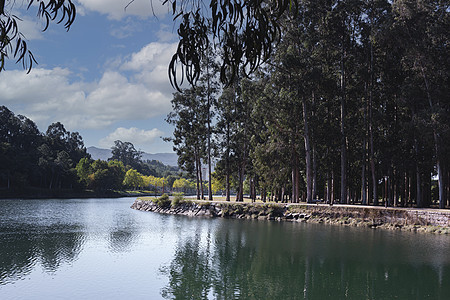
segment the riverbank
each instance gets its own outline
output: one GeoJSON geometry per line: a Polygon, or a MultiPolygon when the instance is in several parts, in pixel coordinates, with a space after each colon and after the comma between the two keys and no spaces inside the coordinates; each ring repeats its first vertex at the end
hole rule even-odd
{"type": "Polygon", "coordinates": [[[156,198],[141,197],[136,199],[131,208],[143,211],[149,211],[168,214],[177,214],[189,216],[218,217],[279,221],[319,223],[361,227],[376,228],[445,234],[450,234],[450,211],[446,210],[428,209],[400,208],[346,205],[307,204],[249,203],[241,203],[221,201],[216,201],[186,200],[174,202],[173,200],[160,201],[156,198]]]}

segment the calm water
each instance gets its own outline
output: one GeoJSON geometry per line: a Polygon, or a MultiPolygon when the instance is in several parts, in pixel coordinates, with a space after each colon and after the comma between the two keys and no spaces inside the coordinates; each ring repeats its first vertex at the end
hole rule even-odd
{"type": "Polygon", "coordinates": [[[300,224],[259,221],[193,218],[136,211],[129,208],[134,199],[21,200],[0,200],[0,299],[321,299],[450,299],[450,237],[309,224],[300,224]]]}

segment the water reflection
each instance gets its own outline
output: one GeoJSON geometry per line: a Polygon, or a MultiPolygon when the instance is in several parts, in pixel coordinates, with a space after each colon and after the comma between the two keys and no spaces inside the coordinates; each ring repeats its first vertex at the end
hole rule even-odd
{"type": "Polygon", "coordinates": [[[133,246],[139,235],[138,227],[132,215],[128,213],[128,201],[123,207],[113,202],[109,199],[100,200],[94,199],[83,199],[61,200],[55,199],[51,200],[0,200],[0,285],[8,284],[24,278],[37,268],[41,268],[42,272],[50,274],[57,272],[62,266],[70,266],[78,259],[87,240],[92,240],[100,247],[106,241],[110,252],[116,253],[129,251],[133,246]]]}
{"type": "Polygon", "coordinates": [[[161,268],[160,272],[169,278],[169,284],[161,290],[163,298],[198,299],[326,299],[337,298],[360,299],[423,298],[444,299],[450,295],[450,257],[448,253],[449,240],[446,236],[441,237],[402,233],[397,233],[315,225],[266,223],[232,220],[217,220],[218,225],[211,230],[196,228],[193,234],[180,238],[172,261],[161,268]]]}
{"type": "Polygon", "coordinates": [[[38,262],[42,267],[44,272],[55,272],[61,265],[73,262],[77,257],[81,251],[84,240],[84,234],[81,226],[75,225],[53,225],[42,227],[42,226],[11,228],[0,227],[1,238],[0,259],[0,284],[6,284],[22,278],[31,272],[38,262]]]}
{"type": "Polygon", "coordinates": [[[133,248],[134,244],[138,239],[139,235],[138,227],[134,219],[127,214],[117,214],[113,216],[113,223],[108,229],[108,237],[109,249],[113,252],[128,252],[133,248]]]}
{"type": "Polygon", "coordinates": [[[305,224],[236,220],[191,218],[137,211],[129,209],[132,199],[72,199],[70,200],[0,201],[0,294],[2,299],[58,299],[68,297],[79,299],[93,298],[124,299],[157,299],[161,298],[198,299],[370,299],[413,298],[450,299],[450,237],[305,224]]]}

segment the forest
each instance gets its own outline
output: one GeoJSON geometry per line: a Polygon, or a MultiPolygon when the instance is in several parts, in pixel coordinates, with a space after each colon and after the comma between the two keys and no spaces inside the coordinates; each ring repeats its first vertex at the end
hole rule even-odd
{"type": "MultiPolygon", "coordinates": [[[[173,111],[167,116],[167,121],[175,127],[173,137],[169,138],[179,157],[179,166],[196,177],[198,198],[203,197],[203,166],[207,165],[210,174],[209,183],[217,179],[226,189],[227,201],[235,190],[237,201],[243,201],[244,193],[253,199],[293,202],[305,201],[309,203],[319,201],[331,203],[445,208],[449,206],[450,184],[450,153],[449,30],[449,1],[330,1],[295,1],[299,13],[283,15],[277,22],[280,26],[278,43],[274,44],[273,54],[253,73],[251,64],[244,65],[236,74],[216,64],[227,57],[226,47],[215,49],[211,44],[201,57],[201,73],[192,87],[178,90],[172,100],[173,111]],[[219,75],[230,80],[224,84],[219,75]]],[[[252,35],[243,30],[232,37],[244,39],[252,35]]],[[[255,51],[265,52],[255,43],[255,51]]],[[[221,45],[228,43],[225,37],[221,45]]]]}
{"type": "MultiPolygon", "coordinates": [[[[93,190],[102,193],[113,190],[140,189],[161,193],[165,189],[172,188],[173,183],[181,177],[178,168],[167,166],[158,161],[141,161],[142,152],[135,149],[133,143],[117,140],[112,148],[112,156],[108,161],[98,160],[93,160],[86,150],[83,139],[79,133],[67,131],[62,123],[58,122],[51,124],[45,133],[41,133],[33,121],[22,115],[16,115],[5,106],[0,106],[0,196],[23,194],[47,191],[63,191],[57,195],[69,194],[75,191],[93,190]]],[[[191,183],[185,182],[180,187],[189,192],[191,183]]]]}

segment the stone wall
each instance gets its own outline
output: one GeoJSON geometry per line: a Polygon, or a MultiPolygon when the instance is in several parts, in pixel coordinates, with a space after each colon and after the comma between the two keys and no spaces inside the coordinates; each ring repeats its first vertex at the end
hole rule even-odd
{"type": "Polygon", "coordinates": [[[176,204],[166,203],[162,206],[153,201],[138,199],[132,204],[131,208],[143,211],[150,211],[169,214],[180,214],[190,216],[219,217],[256,219],[301,222],[330,223],[351,226],[360,226],[374,228],[379,227],[391,229],[402,229],[418,231],[426,231],[442,233],[450,233],[450,211],[444,210],[401,208],[390,208],[366,206],[336,205],[331,206],[323,204],[284,204],[246,203],[226,202],[190,201],[186,200],[176,204]]]}

